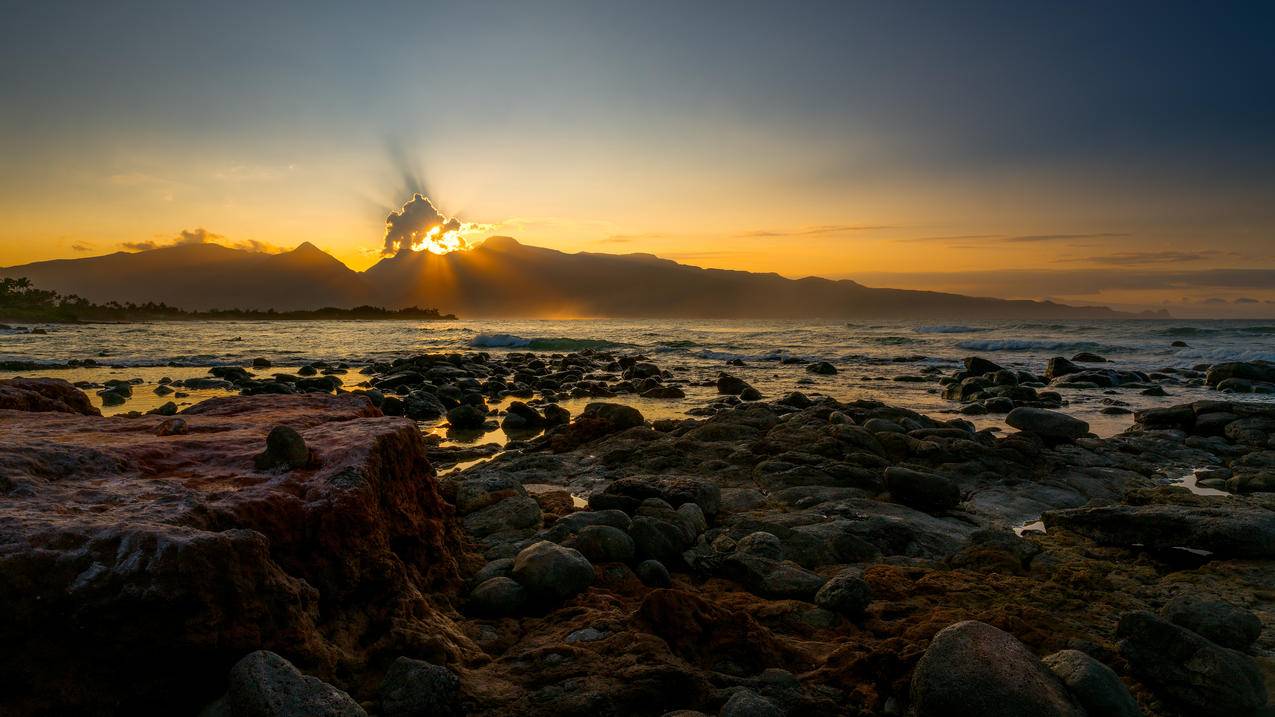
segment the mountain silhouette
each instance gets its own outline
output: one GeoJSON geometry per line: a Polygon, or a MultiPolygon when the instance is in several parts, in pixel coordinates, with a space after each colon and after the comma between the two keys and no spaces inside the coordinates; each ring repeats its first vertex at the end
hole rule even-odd
{"type": "Polygon", "coordinates": [[[1102,307],[1077,307],[1049,302],[973,297],[939,292],[870,288],[852,281],[816,278],[788,279],[776,274],[697,268],[647,254],[568,253],[521,244],[512,238],[497,236],[470,250],[443,254],[403,251],[358,274],[308,242],[287,253],[267,254],[209,244],[186,245],[88,258],[48,261],[0,269],[0,277],[28,277],[38,287],[79,295],[96,302],[161,302],[187,309],[229,308],[295,310],[375,304],[391,308],[414,306],[431,307],[467,318],[490,317],[561,318],[572,317],[659,318],[1004,319],[1045,318],[1115,318],[1133,316],[1102,307]]]}

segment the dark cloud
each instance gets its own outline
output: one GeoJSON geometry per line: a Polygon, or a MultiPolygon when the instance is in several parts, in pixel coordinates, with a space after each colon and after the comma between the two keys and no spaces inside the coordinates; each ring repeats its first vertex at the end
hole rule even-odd
{"type": "Polygon", "coordinates": [[[1256,304],[1261,303],[1256,299],[1248,297],[1241,297],[1234,300],[1233,303],[1238,304],[1256,304]]]}
{"type": "Polygon", "coordinates": [[[1055,261],[1069,263],[1078,262],[1125,266],[1170,263],[1179,263],[1199,261],[1225,256],[1239,256],[1235,253],[1216,250],[1204,250],[1202,251],[1166,251],[1144,252],[1122,252],[1105,255],[1059,259],[1055,261]]]}
{"type": "Polygon", "coordinates": [[[79,253],[85,253],[94,251],[95,247],[89,243],[78,242],[71,245],[72,250],[79,253]]]}
{"type": "Polygon", "coordinates": [[[263,242],[255,240],[230,241],[224,236],[207,230],[201,227],[193,230],[183,230],[173,237],[166,240],[150,240],[135,242],[126,242],[119,244],[122,248],[134,251],[147,251],[178,246],[183,246],[205,244],[216,244],[230,248],[257,253],[281,253],[282,248],[263,242]]]}
{"type": "Polygon", "coordinates": [[[382,254],[387,255],[395,255],[405,250],[411,251],[413,242],[422,237],[435,227],[441,227],[440,233],[461,229],[462,225],[458,220],[442,215],[428,198],[419,193],[415,193],[412,198],[399,210],[390,212],[386,219],[386,230],[382,254]]]}
{"type": "Polygon", "coordinates": [[[1009,243],[1022,243],[1045,242],[1076,240],[1086,239],[1127,237],[1132,235],[1125,233],[1117,233],[1102,232],[1098,233],[1060,234],[1025,235],[1009,236],[1002,240],[1009,243]]]}
{"type": "Polygon", "coordinates": [[[1032,270],[1001,270],[946,272],[875,272],[855,274],[848,277],[870,286],[880,286],[904,288],[926,288],[943,287],[942,290],[1000,296],[1082,296],[1117,290],[1165,290],[1169,289],[1270,291],[1275,285],[1275,269],[1204,269],[1187,271],[1145,270],[1121,268],[1104,269],[1032,270]]]}

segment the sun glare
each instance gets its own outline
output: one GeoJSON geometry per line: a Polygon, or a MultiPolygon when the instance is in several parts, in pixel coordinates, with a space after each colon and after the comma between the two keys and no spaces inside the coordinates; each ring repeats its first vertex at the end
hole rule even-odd
{"type": "Polygon", "coordinates": [[[461,235],[462,230],[456,229],[444,232],[439,224],[428,230],[425,234],[413,240],[410,248],[414,251],[427,251],[431,253],[440,255],[468,248],[468,243],[461,235]]]}

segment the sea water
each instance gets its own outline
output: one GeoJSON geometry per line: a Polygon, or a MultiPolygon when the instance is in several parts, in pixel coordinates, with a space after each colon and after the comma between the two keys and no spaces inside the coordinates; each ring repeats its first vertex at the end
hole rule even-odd
{"type": "MultiPolygon", "coordinates": [[[[514,351],[550,354],[592,349],[639,353],[690,382],[687,399],[674,401],[622,399],[655,416],[676,416],[715,397],[712,385],[700,385],[724,369],[740,376],[774,399],[794,389],[844,400],[877,399],[940,417],[955,415],[959,405],[943,399],[937,382],[899,382],[894,377],[921,375],[931,365],[949,374],[967,356],[980,355],[1007,367],[1042,373],[1049,357],[1094,352],[1111,361],[1098,367],[1151,371],[1228,361],[1275,360],[1275,321],[1092,320],[947,323],[914,321],[581,320],[458,320],[454,321],[232,321],[43,325],[46,334],[31,334],[22,329],[0,329],[0,360],[32,361],[45,365],[35,370],[0,372],[0,377],[41,375],[98,382],[111,378],[142,378],[135,400],[107,412],[145,410],[164,401],[147,388],[164,375],[175,379],[206,374],[211,365],[243,365],[258,357],[270,360],[276,368],[260,372],[286,371],[314,361],[360,365],[431,352],[485,351],[493,354],[514,351]],[[783,364],[787,357],[832,362],[840,372],[830,376],[810,375],[801,364],[783,364]],[[93,369],[58,369],[70,359],[91,359],[103,366],[93,369]],[[744,361],[744,367],[727,365],[732,358],[744,361]]],[[[1062,389],[1067,412],[1089,421],[1099,435],[1110,435],[1128,427],[1132,418],[1099,413],[1115,399],[1135,409],[1221,397],[1207,388],[1167,385],[1167,397],[1142,396],[1138,391],[1062,389]]],[[[979,425],[998,425],[1000,416],[974,418],[979,425]]],[[[348,388],[364,379],[353,370],[345,379],[348,388]]],[[[1275,397],[1253,394],[1243,400],[1270,401],[1275,397]]],[[[220,392],[192,392],[191,401],[220,392]]]]}

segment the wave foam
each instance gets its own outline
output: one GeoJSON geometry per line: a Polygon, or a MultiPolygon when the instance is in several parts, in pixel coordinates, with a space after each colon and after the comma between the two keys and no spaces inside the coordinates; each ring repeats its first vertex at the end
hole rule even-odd
{"type": "Polygon", "coordinates": [[[469,341],[469,346],[477,348],[523,348],[554,351],[575,351],[587,349],[601,349],[621,347],[625,344],[599,339],[578,339],[561,337],[541,338],[526,338],[511,334],[498,333],[496,334],[479,334],[469,341]]]}

